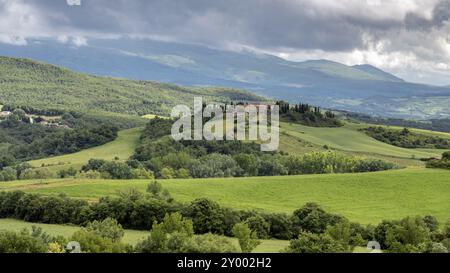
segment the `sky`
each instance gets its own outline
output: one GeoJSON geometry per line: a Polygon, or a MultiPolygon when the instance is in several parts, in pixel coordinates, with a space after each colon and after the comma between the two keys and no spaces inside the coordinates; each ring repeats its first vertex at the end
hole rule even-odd
{"type": "Polygon", "coordinates": [[[301,61],[315,59],[327,59],[350,65],[367,63],[378,67],[409,81],[440,85],[450,85],[450,0],[265,0],[0,0],[0,42],[26,47],[30,39],[51,38],[63,43],[71,43],[78,47],[88,45],[90,39],[104,38],[151,39],[199,44],[227,50],[251,50],[273,54],[292,61],[301,61]]]}

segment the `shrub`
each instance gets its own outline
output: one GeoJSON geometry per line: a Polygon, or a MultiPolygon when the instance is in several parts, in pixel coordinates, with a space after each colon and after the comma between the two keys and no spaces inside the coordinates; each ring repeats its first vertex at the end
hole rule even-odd
{"type": "Polygon", "coordinates": [[[107,162],[106,160],[98,159],[90,159],[88,162],[88,164],[82,167],[82,171],[84,172],[91,171],[100,171],[100,168],[107,162]]]}
{"type": "MultiPolygon", "coordinates": [[[[396,222],[391,222],[384,230],[384,237],[383,243],[385,246],[387,252],[399,253],[426,252],[426,245],[431,241],[430,232],[423,220],[419,217],[408,217],[396,222]]],[[[387,225],[382,223],[385,227],[387,225]]]]}
{"type": "Polygon", "coordinates": [[[335,240],[327,233],[322,233],[318,234],[307,232],[300,232],[298,239],[291,240],[290,245],[286,251],[290,253],[342,253],[346,251],[340,242],[335,240]]]}
{"type": "Polygon", "coordinates": [[[73,234],[70,238],[71,241],[75,241],[80,243],[82,253],[125,253],[130,252],[131,248],[125,244],[114,242],[110,238],[106,238],[101,236],[96,232],[94,232],[83,229],[73,234]]]}
{"type": "Polygon", "coordinates": [[[333,226],[344,219],[343,217],[338,215],[332,214],[326,212],[318,205],[314,203],[309,203],[300,209],[295,211],[291,219],[292,225],[293,236],[296,237],[301,231],[305,231],[313,233],[323,233],[328,226],[333,226]]]}
{"type": "Polygon", "coordinates": [[[450,219],[446,222],[443,233],[446,238],[449,239],[450,239],[450,219]]]}
{"type": "Polygon", "coordinates": [[[429,215],[428,215],[423,218],[423,221],[427,227],[431,232],[435,232],[439,230],[439,223],[435,216],[429,215]]]}
{"type": "Polygon", "coordinates": [[[78,171],[74,168],[72,167],[66,170],[62,170],[58,172],[58,176],[61,178],[65,178],[78,176],[77,175],[78,171]]]}
{"type": "Polygon", "coordinates": [[[219,204],[213,201],[206,199],[198,199],[193,201],[185,210],[184,215],[192,219],[195,232],[200,234],[209,233],[224,234],[226,227],[224,223],[224,218],[223,211],[219,204]]]}
{"type": "Polygon", "coordinates": [[[448,169],[450,170],[450,152],[445,152],[444,154],[443,152],[442,158],[441,160],[437,160],[435,159],[428,161],[426,165],[428,169],[429,168],[433,168],[448,169]]]}
{"type": "Polygon", "coordinates": [[[17,179],[17,171],[14,169],[10,167],[4,167],[3,170],[0,171],[0,181],[12,181],[17,179]]]}
{"type": "Polygon", "coordinates": [[[270,226],[269,237],[275,238],[283,240],[288,240],[292,238],[292,225],[291,220],[289,216],[285,214],[264,214],[263,216],[270,226]]]}
{"type": "Polygon", "coordinates": [[[47,246],[40,240],[30,235],[26,232],[19,233],[8,231],[0,231],[0,253],[47,253],[47,246]]]}
{"type": "Polygon", "coordinates": [[[270,229],[270,225],[262,216],[258,215],[254,216],[253,216],[246,219],[245,222],[249,227],[250,229],[254,231],[259,239],[267,239],[269,235],[270,229]]]}
{"type": "Polygon", "coordinates": [[[77,174],[77,178],[86,179],[100,179],[102,178],[102,174],[100,172],[92,170],[90,170],[86,172],[82,172],[77,174]]]}
{"type": "Polygon", "coordinates": [[[175,177],[175,173],[173,169],[171,168],[166,167],[161,170],[161,175],[160,175],[162,179],[173,179],[175,177]]]}
{"type": "Polygon", "coordinates": [[[113,161],[109,162],[107,162],[102,165],[99,170],[99,171],[103,173],[107,173],[112,179],[132,179],[133,177],[133,173],[132,168],[125,163],[113,161]]]}
{"type": "Polygon", "coordinates": [[[53,177],[53,175],[49,169],[47,168],[39,168],[37,169],[27,169],[22,172],[20,179],[23,180],[42,179],[48,179],[53,177]]]}
{"type": "Polygon", "coordinates": [[[250,253],[261,243],[257,238],[257,234],[249,228],[249,226],[245,223],[238,223],[233,227],[232,231],[233,235],[237,238],[242,252],[245,253],[250,253]]]}
{"type": "Polygon", "coordinates": [[[192,223],[192,221],[184,219],[179,213],[175,213],[166,215],[162,223],[154,223],[149,237],[137,244],[136,251],[142,253],[179,253],[186,249],[186,245],[189,240],[194,234],[192,223]]]}
{"type": "Polygon", "coordinates": [[[120,242],[124,235],[124,230],[121,225],[117,222],[117,220],[110,218],[106,218],[105,220],[101,221],[94,221],[87,224],[86,230],[90,232],[92,232],[104,238],[106,238],[111,239],[114,243],[119,242],[120,242]]]}
{"type": "Polygon", "coordinates": [[[188,253],[237,253],[238,249],[235,246],[231,240],[225,237],[211,234],[206,234],[202,235],[196,235],[192,237],[185,243],[183,248],[182,248],[181,252],[188,253]]]}
{"type": "Polygon", "coordinates": [[[176,178],[181,179],[187,179],[191,178],[191,174],[190,174],[189,170],[182,168],[180,169],[178,169],[175,173],[176,178]]]}
{"type": "Polygon", "coordinates": [[[441,243],[432,243],[430,250],[430,253],[449,253],[449,250],[441,243]]]}
{"type": "Polygon", "coordinates": [[[449,160],[450,162],[450,151],[446,152],[444,152],[442,156],[442,160],[449,160]]]}
{"type": "Polygon", "coordinates": [[[137,168],[133,169],[132,170],[132,175],[133,179],[146,179],[151,180],[155,178],[153,172],[149,171],[142,167],[137,168]]]}
{"type": "Polygon", "coordinates": [[[329,235],[336,241],[340,243],[343,249],[347,252],[353,253],[354,247],[363,245],[368,242],[362,238],[362,230],[354,230],[355,226],[351,224],[348,220],[344,220],[333,226],[328,226],[326,232],[329,235]]]}

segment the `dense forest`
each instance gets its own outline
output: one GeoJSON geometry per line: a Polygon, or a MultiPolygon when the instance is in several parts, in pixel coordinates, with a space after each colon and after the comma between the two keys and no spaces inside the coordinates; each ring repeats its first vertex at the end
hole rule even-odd
{"type": "Polygon", "coordinates": [[[417,133],[405,128],[403,130],[387,129],[383,127],[370,127],[362,130],[370,136],[380,141],[396,146],[406,148],[419,148],[442,149],[450,149],[450,139],[445,139],[440,137],[421,134],[417,133]]]}
{"type": "MultiPolygon", "coordinates": [[[[58,114],[57,119],[47,122],[40,116],[30,120],[30,114],[19,108],[14,109],[6,108],[12,110],[10,115],[5,119],[0,120],[0,143],[4,144],[0,158],[0,174],[3,174],[3,180],[15,180],[6,178],[4,167],[15,167],[18,178],[21,172],[18,169],[22,162],[40,158],[77,152],[92,147],[104,144],[113,140],[117,137],[118,129],[116,126],[104,124],[104,119],[98,119],[80,114],[64,112],[48,112],[39,114],[58,114]]],[[[13,169],[9,168],[7,173],[12,173],[13,169]]]]}

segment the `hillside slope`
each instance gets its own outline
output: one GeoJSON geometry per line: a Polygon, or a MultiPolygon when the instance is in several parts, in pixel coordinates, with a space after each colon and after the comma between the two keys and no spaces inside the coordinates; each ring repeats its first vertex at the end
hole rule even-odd
{"type": "Polygon", "coordinates": [[[70,70],[43,63],[30,60],[4,57],[0,57],[0,104],[20,106],[29,106],[42,109],[61,109],[73,111],[82,110],[95,110],[142,116],[146,114],[168,114],[173,106],[180,104],[192,104],[193,96],[202,96],[205,101],[212,101],[227,102],[231,100],[261,100],[261,98],[244,91],[224,88],[204,88],[184,87],[156,82],[142,81],[134,81],[125,79],[94,76],[74,72],[70,70]]]}
{"type": "MultiPolygon", "coordinates": [[[[357,130],[366,126],[363,125],[347,124],[343,127],[337,128],[319,128],[303,126],[304,125],[282,123],[281,131],[288,135],[293,136],[307,142],[320,146],[326,145],[328,148],[342,151],[362,153],[362,155],[377,155],[409,159],[414,158],[418,159],[421,158],[438,157],[442,154],[444,150],[436,149],[409,149],[397,147],[378,141],[366,135],[366,134],[357,130]]],[[[441,133],[441,137],[450,138],[450,134],[441,133]]],[[[433,132],[429,132],[429,134],[433,134],[433,132]]]]}
{"type": "Polygon", "coordinates": [[[60,170],[66,170],[72,167],[78,170],[92,158],[108,160],[113,160],[116,158],[123,161],[127,160],[134,152],[138,144],[142,129],[143,128],[135,128],[131,129],[120,131],[117,139],[104,145],[84,150],[80,152],[71,154],[32,161],[29,163],[35,167],[46,167],[55,173],[60,170]]]}

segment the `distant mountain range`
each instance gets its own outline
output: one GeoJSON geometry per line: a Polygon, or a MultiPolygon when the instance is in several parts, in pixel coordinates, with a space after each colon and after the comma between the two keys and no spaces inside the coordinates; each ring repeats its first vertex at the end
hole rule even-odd
{"type": "Polygon", "coordinates": [[[224,51],[196,45],[131,39],[119,39],[117,40],[90,40],[88,46],[77,47],[48,40],[31,40],[27,46],[15,46],[0,44],[0,55],[30,58],[44,61],[57,65],[92,74],[143,80],[154,80],[192,86],[223,86],[246,89],[268,97],[296,102],[306,102],[324,107],[358,112],[375,115],[404,118],[450,118],[450,87],[441,87],[422,84],[409,83],[395,76],[370,65],[347,66],[343,64],[326,60],[317,60],[302,62],[292,62],[270,55],[247,51],[241,52],[224,51]]]}

